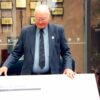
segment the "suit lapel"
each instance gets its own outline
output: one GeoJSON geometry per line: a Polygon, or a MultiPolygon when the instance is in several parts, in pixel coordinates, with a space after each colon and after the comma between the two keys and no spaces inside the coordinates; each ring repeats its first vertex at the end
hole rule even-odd
{"type": "Polygon", "coordinates": [[[30,42],[31,52],[34,59],[35,48],[35,44],[36,32],[36,26],[34,26],[31,33],[30,40],[28,40],[32,42],[30,42]]]}
{"type": "Polygon", "coordinates": [[[50,60],[52,58],[52,54],[55,42],[55,37],[52,26],[51,24],[48,25],[48,29],[49,41],[49,55],[50,59],[49,57],[50,60]]]}

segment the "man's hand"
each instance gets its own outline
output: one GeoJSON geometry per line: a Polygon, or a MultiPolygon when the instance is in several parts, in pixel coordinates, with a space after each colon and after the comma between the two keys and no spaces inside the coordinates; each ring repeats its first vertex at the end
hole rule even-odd
{"type": "Polygon", "coordinates": [[[64,74],[68,76],[69,78],[73,79],[75,75],[75,72],[72,70],[68,68],[69,69],[66,68],[63,73],[64,74]]]}
{"type": "Polygon", "coordinates": [[[2,66],[0,69],[0,75],[4,74],[6,77],[8,69],[6,66],[2,66]]]}

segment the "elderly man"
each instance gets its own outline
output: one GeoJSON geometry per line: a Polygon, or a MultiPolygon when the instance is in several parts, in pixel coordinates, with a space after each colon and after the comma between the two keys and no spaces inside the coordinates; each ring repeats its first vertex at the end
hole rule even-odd
{"type": "Polygon", "coordinates": [[[14,49],[7,59],[3,65],[0,69],[0,76],[3,72],[5,76],[6,75],[7,75],[8,68],[12,67],[18,60],[23,54],[24,56],[24,60],[21,72],[22,75],[30,75],[47,74],[60,74],[61,72],[67,75],[68,77],[73,78],[75,74],[72,69],[72,57],[66,40],[65,39],[64,34],[64,30],[62,26],[49,23],[50,19],[50,13],[49,8],[45,5],[40,5],[36,7],[34,14],[35,19],[35,23],[34,25],[30,25],[22,29],[19,39],[14,49]],[[61,58],[62,60],[62,66],[61,63],[61,58]],[[63,69],[63,72],[60,70],[63,69]]]}

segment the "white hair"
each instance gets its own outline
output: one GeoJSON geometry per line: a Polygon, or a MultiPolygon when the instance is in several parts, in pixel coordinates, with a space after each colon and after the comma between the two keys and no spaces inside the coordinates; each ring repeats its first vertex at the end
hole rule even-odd
{"type": "Polygon", "coordinates": [[[50,16],[50,11],[48,6],[43,4],[40,5],[38,5],[35,9],[34,14],[35,16],[36,12],[40,11],[41,12],[45,12],[49,14],[50,16]]]}

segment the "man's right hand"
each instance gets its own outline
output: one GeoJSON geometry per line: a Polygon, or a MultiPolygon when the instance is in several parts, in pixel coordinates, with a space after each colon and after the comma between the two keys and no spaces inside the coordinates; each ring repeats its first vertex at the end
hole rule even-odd
{"type": "Polygon", "coordinates": [[[5,77],[7,74],[8,68],[6,66],[2,66],[0,69],[0,75],[4,74],[5,77]]]}

